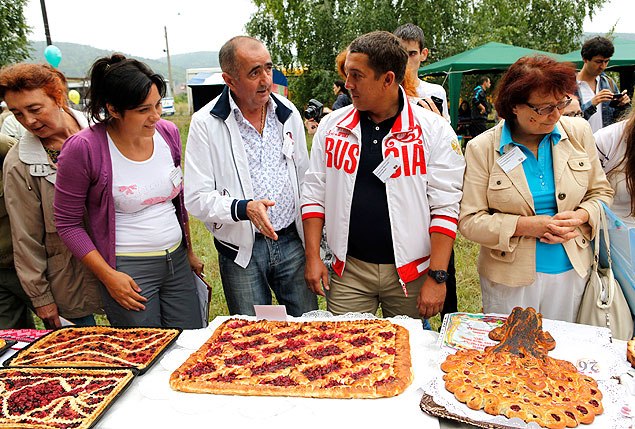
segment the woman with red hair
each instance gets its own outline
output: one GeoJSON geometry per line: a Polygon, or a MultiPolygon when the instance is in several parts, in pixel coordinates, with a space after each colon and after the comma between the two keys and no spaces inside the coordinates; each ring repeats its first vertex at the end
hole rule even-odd
{"type": "Polygon", "coordinates": [[[38,315],[49,329],[61,326],[60,315],[79,325],[95,325],[93,314],[102,308],[97,279],[75,258],[61,240],[55,227],[53,210],[54,186],[57,174],[57,158],[66,139],[89,125],[83,114],[68,108],[66,80],[62,73],[48,65],[20,63],[0,69],[0,96],[26,131],[18,143],[7,154],[3,168],[6,209],[9,215],[13,245],[15,267],[22,286],[29,297],[38,315]]]}
{"type": "Polygon", "coordinates": [[[591,129],[585,119],[560,116],[561,112],[572,100],[567,96],[576,89],[575,67],[568,63],[559,63],[547,56],[522,57],[509,68],[498,84],[495,106],[499,116],[504,119],[495,127],[473,139],[466,148],[466,169],[458,228],[465,237],[481,245],[478,267],[480,277],[484,312],[509,314],[515,306],[533,307],[547,318],[575,322],[592,260],[590,241],[599,215],[596,201],[611,204],[613,193],[599,162],[591,129]]]}

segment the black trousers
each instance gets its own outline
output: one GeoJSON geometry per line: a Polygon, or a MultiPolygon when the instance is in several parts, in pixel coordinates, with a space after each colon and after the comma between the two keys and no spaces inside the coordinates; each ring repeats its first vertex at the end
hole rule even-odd
{"type": "Polygon", "coordinates": [[[448,266],[448,278],[446,282],[446,295],[444,304],[443,309],[441,313],[441,322],[446,314],[456,312],[458,311],[458,309],[456,279],[455,261],[454,254],[454,249],[452,251],[448,266]]]}

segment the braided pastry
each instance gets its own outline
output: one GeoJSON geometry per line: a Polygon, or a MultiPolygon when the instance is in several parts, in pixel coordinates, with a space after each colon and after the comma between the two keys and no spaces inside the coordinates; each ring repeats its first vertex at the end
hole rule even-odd
{"type": "Polygon", "coordinates": [[[509,418],[517,417],[527,422],[534,422],[546,428],[559,429],[592,423],[596,415],[603,414],[602,395],[594,378],[578,373],[572,363],[548,357],[547,352],[555,348],[555,342],[549,333],[542,330],[542,316],[532,308],[522,309],[516,306],[504,325],[491,331],[490,338],[500,341],[496,346],[487,347],[484,351],[472,350],[460,350],[456,354],[448,356],[441,366],[446,389],[454,394],[456,399],[475,410],[483,409],[487,413],[493,415],[504,415],[509,418]]]}

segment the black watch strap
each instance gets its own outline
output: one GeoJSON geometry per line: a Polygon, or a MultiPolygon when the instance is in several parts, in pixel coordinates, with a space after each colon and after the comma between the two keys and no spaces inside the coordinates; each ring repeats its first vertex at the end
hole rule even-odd
{"type": "Polygon", "coordinates": [[[448,272],[444,270],[433,270],[429,269],[428,272],[428,276],[432,278],[439,284],[444,283],[447,281],[448,277],[448,272]]]}

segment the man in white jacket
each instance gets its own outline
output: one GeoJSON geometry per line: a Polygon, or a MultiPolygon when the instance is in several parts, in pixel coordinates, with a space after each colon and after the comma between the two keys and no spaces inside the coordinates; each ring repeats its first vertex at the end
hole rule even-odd
{"type": "Polygon", "coordinates": [[[353,104],[329,114],[322,120],[314,137],[310,162],[303,187],[302,206],[307,260],[305,276],[308,286],[314,293],[326,296],[329,310],[337,314],[353,311],[374,313],[380,305],[384,316],[401,315],[431,317],[441,311],[444,301],[446,272],[456,232],[463,173],[465,165],[455,133],[444,118],[409,102],[400,84],[404,78],[408,56],[395,35],[382,31],[359,36],[349,47],[345,64],[346,84],[352,96],[353,104]],[[330,284],[327,270],[320,258],[319,247],[323,225],[335,259],[330,284]]]}
{"type": "Polygon", "coordinates": [[[254,305],[272,304],[272,290],[278,302],[286,306],[288,314],[297,316],[317,308],[317,299],[306,287],[303,278],[305,263],[300,212],[300,189],[308,163],[308,157],[302,120],[296,108],[285,98],[271,93],[273,64],[268,51],[259,40],[239,35],[226,42],[219,52],[219,60],[226,86],[221,94],[193,115],[188,137],[185,160],[185,203],[189,213],[202,221],[214,236],[223,288],[230,314],[254,315],[254,305]]]}

